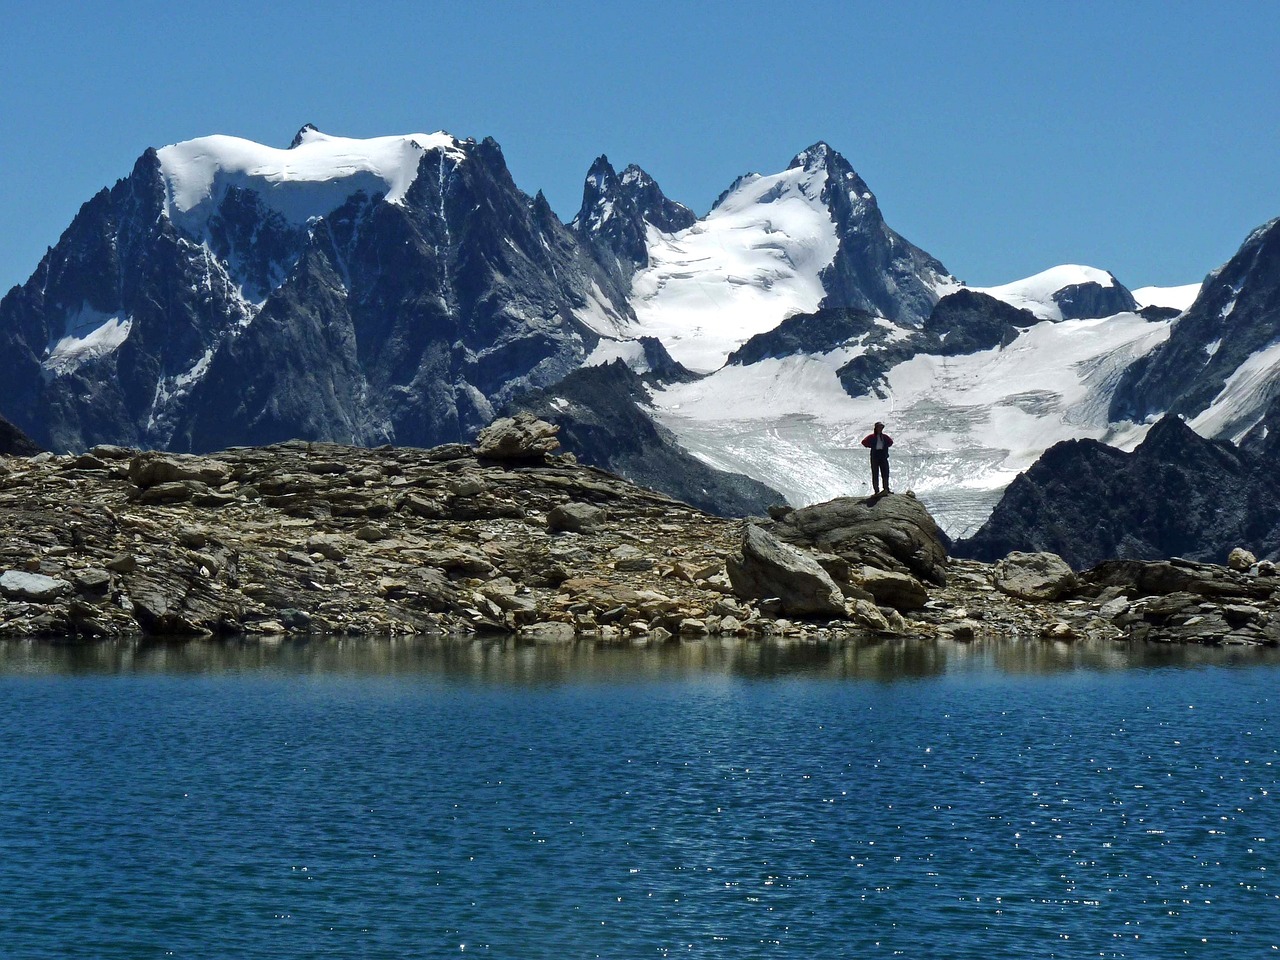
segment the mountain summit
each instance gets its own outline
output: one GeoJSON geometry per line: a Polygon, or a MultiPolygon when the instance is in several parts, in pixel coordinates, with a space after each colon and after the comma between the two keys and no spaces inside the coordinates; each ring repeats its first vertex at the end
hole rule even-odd
{"type": "Polygon", "coordinates": [[[959,286],[940,263],[887,227],[874,196],[843,156],[821,141],[796,155],[784,171],[772,175],[748,174],[738,178],[707,215],[679,234],[649,237],[648,267],[637,271],[632,284],[632,302],[638,320],[633,333],[659,337],[677,361],[703,372],[718,369],[732,352],[755,335],[771,330],[791,314],[812,312],[821,306],[863,309],[905,327],[919,327],[941,295],[959,286]]]}
{"type": "Polygon", "coordinates": [[[629,284],[636,269],[648,266],[649,230],[665,234],[674,233],[692,226],[697,218],[688,208],[666,197],[655,180],[637,165],[629,165],[619,177],[605,155],[601,155],[593,163],[585,180],[581,207],[570,224],[570,229],[588,245],[603,268],[621,282],[629,284]]]}
{"type": "Polygon", "coordinates": [[[0,408],[39,443],[54,449],[79,449],[105,442],[199,450],[301,437],[360,443],[433,444],[467,438],[513,395],[560,379],[579,365],[601,335],[630,321],[625,291],[604,273],[548,208],[516,188],[496,141],[459,140],[441,132],[359,140],[328,136],[308,125],[285,151],[233,137],[211,136],[145,152],[130,175],[86,204],[28,282],[0,302],[0,408]]]}

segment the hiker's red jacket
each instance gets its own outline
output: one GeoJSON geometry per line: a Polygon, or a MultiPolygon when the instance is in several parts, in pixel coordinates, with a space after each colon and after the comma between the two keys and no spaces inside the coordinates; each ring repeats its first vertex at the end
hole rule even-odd
{"type": "MultiPolygon", "coordinates": [[[[874,432],[865,437],[861,442],[863,446],[871,449],[873,453],[878,452],[875,444],[877,437],[874,432]]],[[[885,433],[881,432],[878,438],[883,441],[882,451],[887,455],[888,448],[892,446],[893,442],[892,438],[885,433]]]]}

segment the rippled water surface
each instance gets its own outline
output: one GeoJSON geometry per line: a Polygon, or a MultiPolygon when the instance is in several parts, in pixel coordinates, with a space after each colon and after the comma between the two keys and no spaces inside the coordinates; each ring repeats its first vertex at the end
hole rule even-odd
{"type": "Polygon", "coordinates": [[[656,650],[526,647],[506,643],[348,642],[269,647],[210,644],[66,647],[0,643],[0,954],[4,957],[611,957],[1254,957],[1280,954],[1280,661],[1274,655],[1170,648],[883,644],[839,650],[710,644],[656,650]]]}

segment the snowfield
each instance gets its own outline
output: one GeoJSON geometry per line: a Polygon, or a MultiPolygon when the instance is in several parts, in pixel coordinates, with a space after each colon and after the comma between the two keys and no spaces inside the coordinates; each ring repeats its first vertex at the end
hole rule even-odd
{"type": "Polygon", "coordinates": [[[1025,331],[1011,345],[961,357],[918,356],[894,368],[888,376],[888,399],[847,396],[836,377],[836,370],[855,354],[849,350],[727,367],[695,383],[672,385],[652,394],[658,417],[690,451],[713,466],[746,474],[775,487],[796,507],[841,496],[870,495],[870,476],[860,440],[881,419],[894,440],[891,483],[896,490],[914,489],[949,535],[957,537],[973,532],[986,519],[1006,485],[1056,441],[1090,437],[1130,450],[1145,436],[1146,425],[1108,424],[1106,409],[1123,368],[1167,338],[1171,322],[1149,322],[1135,313],[1106,318],[1042,323],[1025,331]]]}
{"type": "Polygon", "coordinates": [[[808,170],[798,167],[770,176],[751,174],[741,179],[707,216],[688,229],[670,236],[650,227],[648,237],[649,266],[636,274],[632,288],[632,303],[637,319],[626,335],[658,337],[675,360],[700,373],[721,368],[728,355],[753,335],[770,330],[791,314],[815,310],[825,295],[818,274],[834,260],[839,244],[835,225],[821,195],[828,178],[827,169],[808,170]]]}
{"type": "Polygon", "coordinates": [[[1228,378],[1222,389],[1206,410],[1187,423],[1201,436],[1223,438],[1238,443],[1263,417],[1271,401],[1280,391],[1280,341],[1251,354],[1228,378]]]}
{"type": "Polygon", "coordinates": [[[41,365],[45,376],[62,376],[73,372],[86,363],[100,359],[114,352],[128,339],[133,323],[132,318],[119,313],[109,314],[95,309],[84,303],[80,309],[69,314],[65,321],[63,336],[47,346],[41,365]]]}
{"type": "Polygon", "coordinates": [[[333,211],[355,192],[384,193],[388,201],[399,204],[416,178],[421,157],[430,150],[444,151],[456,164],[466,157],[455,138],[442,132],[362,139],[334,137],[309,128],[302,131],[298,145],[284,150],[231,136],[214,135],[167,146],[157,151],[167,190],[168,217],[198,237],[230,187],[255,191],[266,205],[295,226],[333,211]]]}

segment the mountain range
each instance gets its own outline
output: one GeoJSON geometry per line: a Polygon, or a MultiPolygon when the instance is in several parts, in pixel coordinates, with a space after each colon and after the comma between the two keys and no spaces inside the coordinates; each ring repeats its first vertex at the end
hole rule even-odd
{"type": "Polygon", "coordinates": [[[1264,447],[1280,379],[1275,320],[1280,314],[1280,220],[1258,227],[1228,263],[1183,289],[1127,288],[1107,270],[1067,264],[1010,284],[972,289],[888,225],[874,194],[845,158],[824,142],[802,149],[780,173],[742,175],[702,217],[672,199],[637,165],[617,171],[603,155],[587,171],[581,208],[566,222],[515,184],[498,144],[436,133],[351,140],[303,127],[286,149],[218,135],[144,151],[130,174],[89,200],[28,280],[0,300],[0,411],[43,448],[74,451],[109,442],[196,452],[297,437],[363,444],[429,445],[468,439],[498,413],[528,406],[561,423],[567,446],[583,458],[723,513],[757,512],[772,499],[799,505],[865,490],[868,477],[858,441],[876,419],[895,436],[895,487],[914,489],[952,535],[976,532],[1011,481],[1057,442],[1088,439],[1132,451],[1161,414],[1176,412],[1205,437],[1264,447]]]}

